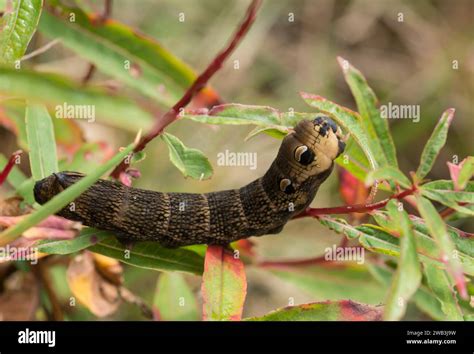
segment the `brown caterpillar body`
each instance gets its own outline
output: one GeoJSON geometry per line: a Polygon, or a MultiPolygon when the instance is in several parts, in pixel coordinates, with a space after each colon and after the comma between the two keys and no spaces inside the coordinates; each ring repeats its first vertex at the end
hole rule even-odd
{"type": "MultiPolygon", "coordinates": [[[[341,140],[341,130],[328,117],[319,117],[312,121],[300,121],[293,131],[284,138],[276,158],[264,176],[239,189],[221,191],[203,194],[181,193],[164,193],[129,187],[115,181],[99,180],[71,204],[56,214],[71,220],[79,221],[86,225],[113,232],[121,239],[141,241],[157,241],[165,247],[177,247],[195,244],[227,244],[233,241],[253,236],[279,233],[288,220],[304,210],[312,201],[319,187],[330,174],[333,168],[333,160],[344,150],[344,144],[341,140]]],[[[34,189],[35,200],[42,204],[84,176],[75,172],[61,172],[52,175],[36,183],[34,189]]]]}

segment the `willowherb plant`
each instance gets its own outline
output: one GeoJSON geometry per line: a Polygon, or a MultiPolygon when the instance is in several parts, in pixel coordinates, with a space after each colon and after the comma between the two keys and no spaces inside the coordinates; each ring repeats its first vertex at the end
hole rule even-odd
{"type": "MultiPolygon", "coordinates": [[[[6,18],[0,46],[0,92],[5,98],[0,105],[16,136],[19,148],[28,152],[31,176],[26,175],[16,166],[23,157],[20,150],[7,157],[0,155],[0,185],[7,181],[17,198],[5,198],[4,205],[16,205],[15,212],[0,207],[0,246],[21,247],[42,257],[38,261],[46,268],[55,254],[69,261],[66,276],[71,294],[97,317],[112,315],[118,309],[118,301],[109,301],[98,289],[105,287],[118,299],[138,305],[146,316],[164,319],[198,319],[197,299],[182,273],[202,276],[202,318],[206,320],[241,320],[247,288],[245,265],[271,271],[308,289],[312,283],[325,282],[316,273],[298,274],[300,266],[333,264],[341,260],[352,260],[346,269],[331,272],[349,282],[360,276],[368,288],[342,294],[346,299],[336,296],[328,302],[297,305],[289,301],[290,306],[250,320],[398,320],[404,317],[408,303],[412,302],[423,312],[434,319],[462,320],[472,319],[473,311],[467,300],[473,295],[468,285],[474,273],[473,235],[450,225],[452,220],[473,217],[474,211],[473,156],[466,157],[457,164],[448,163],[451,179],[430,181],[427,177],[447,139],[448,129],[454,118],[454,108],[443,112],[423,150],[418,168],[407,174],[400,170],[386,112],[380,109],[375,95],[362,74],[345,59],[337,58],[358,107],[356,112],[315,94],[301,92],[300,96],[309,106],[307,112],[281,111],[272,107],[241,104],[225,104],[207,83],[244,37],[255,19],[261,1],[253,1],[239,27],[227,45],[199,76],[153,39],[137,34],[123,23],[107,21],[107,14],[95,16],[79,8],[70,8],[58,2],[31,1],[28,6],[18,0],[6,18]],[[169,160],[187,177],[200,180],[212,177],[213,167],[203,152],[186,146],[180,139],[163,130],[178,119],[213,125],[254,125],[247,139],[263,134],[282,140],[302,122],[313,121],[317,117],[326,117],[340,127],[337,138],[344,141],[345,149],[335,160],[341,171],[341,190],[362,190],[363,199],[345,198],[348,204],[334,207],[306,208],[294,215],[295,223],[304,217],[313,218],[327,228],[346,237],[342,244],[316,259],[274,262],[259,259],[250,241],[241,239],[229,245],[198,245],[169,249],[156,242],[137,242],[131,246],[122,244],[113,232],[84,227],[53,215],[66,208],[73,214],[81,196],[110,170],[110,177],[128,186],[140,175],[139,166],[148,162],[143,151],[149,142],[159,136],[169,149],[169,160]],[[24,54],[37,25],[41,34],[53,40],[61,33],[60,43],[92,63],[81,84],[61,76],[45,74],[24,65],[24,54]],[[115,154],[107,143],[84,142],[77,124],[66,118],[70,117],[87,119],[95,123],[105,123],[137,135],[135,141],[115,154]],[[146,303],[124,286],[120,262],[138,268],[161,272],[153,305],[146,303]],[[60,171],[78,171],[88,175],[40,206],[34,201],[34,183],[60,171]],[[133,98],[89,87],[88,82],[95,70],[107,74],[133,91],[133,98]],[[135,97],[166,109],[161,115],[144,108],[135,97]],[[28,21],[14,22],[14,15],[28,16],[28,21]],[[375,201],[379,193],[387,194],[387,198],[375,201]],[[358,243],[358,247],[348,247],[347,240],[358,243]],[[58,151],[67,158],[58,160],[58,151]],[[381,298],[384,306],[374,306],[381,298]],[[185,109],[192,101],[196,107],[185,109]],[[381,297],[372,298],[372,290],[381,297]]],[[[284,192],[292,183],[282,179],[278,186],[284,192]]],[[[55,304],[55,318],[62,318],[61,305],[55,304]]],[[[297,150],[298,160],[308,150],[297,150]]],[[[20,262],[17,255],[7,261],[20,262]]]]}

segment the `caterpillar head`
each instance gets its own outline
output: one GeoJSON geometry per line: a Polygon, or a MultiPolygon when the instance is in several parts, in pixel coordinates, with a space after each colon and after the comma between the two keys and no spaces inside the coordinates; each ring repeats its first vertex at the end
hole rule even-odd
{"type": "MultiPolygon", "coordinates": [[[[276,160],[278,184],[280,190],[286,194],[291,195],[298,191],[302,191],[315,190],[314,186],[322,183],[331,173],[333,166],[333,161],[345,150],[345,145],[341,128],[337,126],[333,120],[326,116],[319,116],[312,120],[302,120],[295,126],[294,131],[285,137],[279,152],[279,156],[276,160]]],[[[304,205],[311,199],[307,193],[298,193],[300,201],[296,200],[299,204],[304,205]]]]}
{"type": "Polygon", "coordinates": [[[304,120],[298,123],[294,130],[295,137],[297,142],[293,152],[295,161],[299,164],[307,167],[311,169],[311,174],[317,174],[326,171],[332,166],[333,160],[337,158],[345,149],[345,145],[341,128],[331,119],[326,116],[319,116],[312,120],[304,120]]]}
{"type": "Polygon", "coordinates": [[[53,173],[49,176],[36,182],[34,188],[34,195],[35,199],[39,204],[43,204],[50,200],[53,197],[61,192],[79,179],[85,175],[79,173],[66,171],[66,172],[53,173]]]}

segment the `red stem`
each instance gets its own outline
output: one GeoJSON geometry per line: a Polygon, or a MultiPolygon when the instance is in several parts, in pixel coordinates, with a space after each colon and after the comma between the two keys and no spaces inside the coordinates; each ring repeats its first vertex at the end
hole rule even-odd
{"type": "MultiPolygon", "coordinates": [[[[180,100],[167,112],[158,119],[152,128],[138,143],[133,152],[138,152],[144,149],[148,143],[162,133],[165,128],[179,117],[180,110],[189,104],[195,95],[203,89],[211,78],[222,66],[225,61],[245,36],[256,18],[256,14],[262,0],[253,0],[247,10],[245,17],[226,48],[217,54],[217,55],[204,71],[199,75],[191,86],[187,90],[180,100]]],[[[114,178],[118,178],[121,172],[125,170],[127,166],[124,160],[111,174],[114,178]]]]}
{"type": "Polygon", "coordinates": [[[15,161],[17,156],[22,154],[24,152],[21,150],[20,150],[13,152],[3,170],[0,174],[0,186],[4,183],[14,166],[15,165],[15,161]]]}
{"type": "Polygon", "coordinates": [[[304,211],[293,218],[294,219],[310,216],[312,217],[316,217],[320,215],[337,214],[362,213],[368,212],[385,207],[390,200],[395,199],[400,200],[409,195],[413,194],[416,190],[416,186],[413,187],[400,193],[395,194],[390,197],[379,202],[368,204],[359,204],[342,206],[327,208],[309,208],[304,211]]]}

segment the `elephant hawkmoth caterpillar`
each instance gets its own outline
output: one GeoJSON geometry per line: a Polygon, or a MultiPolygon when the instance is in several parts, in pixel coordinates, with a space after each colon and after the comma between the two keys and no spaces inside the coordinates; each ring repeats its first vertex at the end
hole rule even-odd
{"type": "MultiPolygon", "coordinates": [[[[227,244],[236,240],[254,236],[279,233],[290,219],[307,208],[314,198],[319,187],[333,171],[334,159],[341,154],[345,147],[341,129],[328,117],[321,116],[311,120],[301,120],[283,140],[276,158],[264,176],[240,188],[203,194],[181,193],[164,193],[129,187],[117,182],[105,180],[99,180],[73,202],[74,208],[66,207],[56,214],[71,220],[79,221],[86,225],[115,233],[119,239],[134,241],[156,241],[166,247],[177,247],[195,244],[227,244]]],[[[84,175],[74,172],[59,172],[38,181],[34,187],[34,195],[37,202],[43,204],[54,196],[80,179],[84,175]]]]}

